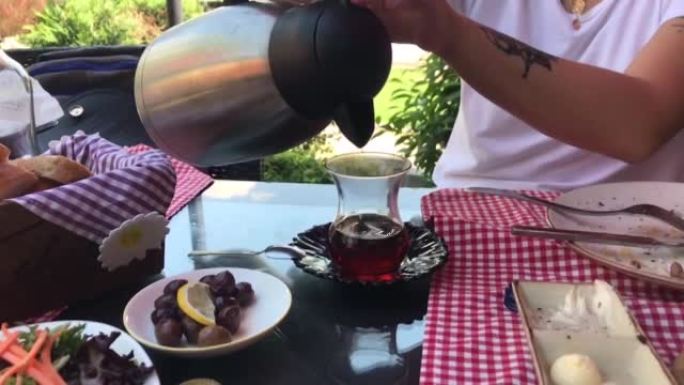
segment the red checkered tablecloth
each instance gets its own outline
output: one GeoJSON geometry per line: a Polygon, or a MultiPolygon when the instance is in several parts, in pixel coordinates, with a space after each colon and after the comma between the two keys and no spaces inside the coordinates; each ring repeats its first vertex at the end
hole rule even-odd
{"type": "MultiPolygon", "coordinates": [[[[469,193],[458,190],[440,190],[423,198],[422,209],[425,221],[434,223],[435,230],[446,242],[450,251],[450,259],[446,266],[434,276],[429,299],[421,373],[421,385],[463,384],[480,384],[531,385],[537,382],[525,335],[518,316],[505,309],[503,299],[505,288],[514,280],[526,280],[572,282],[590,282],[596,279],[606,280],[617,289],[653,344],[658,353],[669,365],[684,348],[684,293],[655,287],[604,268],[579,255],[559,242],[510,235],[509,229],[512,224],[522,224],[542,226],[546,223],[544,209],[525,203],[502,198],[469,193]]],[[[526,192],[549,200],[557,197],[554,192],[526,192]]]]}
{"type": "MultiPolygon", "coordinates": [[[[193,199],[200,194],[213,183],[213,179],[208,175],[200,171],[188,164],[171,157],[171,162],[176,174],[176,189],[170,205],[165,216],[169,219],[175,215],[193,199]]],[[[151,147],[141,144],[133,147],[129,148],[129,152],[134,153],[141,153],[152,149],[151,147]]]]}

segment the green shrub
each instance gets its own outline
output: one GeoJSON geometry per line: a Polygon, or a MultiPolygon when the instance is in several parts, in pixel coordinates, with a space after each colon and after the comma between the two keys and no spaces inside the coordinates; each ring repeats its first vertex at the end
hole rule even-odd
{"type": "MultiPolygon", "coordinates": [[[[391,114],[386,121],[381,117],[379,122],[384,131],[394,133],[397,137],[397,143],[405,156],[414,157],[416,166],[427,176],[431,175],[437,161],[442,153],[450,135],[457,114],[460,101],[460,80],[456,73],[440,58],[434,55],[430,55],[420,65],[421,76],[419,80],[408,83],[404,82],[392,94],[393,100],[390,108],[391,114]]],[[[401,78],[393,80],[402,82],[401,78]]]]}
{"type": "Polygon", "coordinates": [[[327,172],[324,166],[324,159],[332,154],[332,147],[330,143],[334,136],[330,134],[324,133],[315,137],[307,142],[288,151],[269,157],[264,160],[263,171],[263,180],[271,182],[312,183],[333,183],[327,172]]]}
{"type": "MultiPolygon", "coordinates": [[[[128,1],[131,7],[140,13],[162,29],[166,29],[168,26],[168,17],[166,5],[166,0],[125,0],[128,1]]],[[[183,19],[188,20],[204,13],[204,9],[200,0],[182,0],[183,14],[183,19]]]]}
{"type": "MultiPolygon", "coordinates": [[[[44,10],[36,15],[35,24],[26,27],[26,33],[20,37],[23,42],[33,47],[79,46],[104,45],[144,44],[156,37],[167,25],[165,0],[52,0],[44,10]]],[[[184,18],[195,17],[203,12],[200,0],[183,0],[184,18]]]]}
{"type": "Polygon", "coordinates": [[[376,120],[382,122],[388,121],[396,107],[393,96],[394,92],[399,89],[406,89],[416,82],[423,78],[423,72],[422,68],[415,66],[408,67],[404,66],[393,66],[387,81],[380,93],[374,98],[374,103],[376,120]]]}
{"type": "Polygon", "coordinates": [[[22,41],[34,47],[104,45],[129,44],[137,43],[133,38],[136,27],[136,21],[129,9],[122,2],[95,0],[57,0],[52,2],[41,12],[36,15],[35,25],[27,27],[27,33],[22,36],[22,41]]]}
{"type": "Polygon", "coordinates": [[[264,180],[271,182],[312,183],[331,183],[330,177],[319,159],[313,156],[308,152],[301,149],[294,149],[283,153],[275,155],[267,159],[264,163],[264,180]]]}

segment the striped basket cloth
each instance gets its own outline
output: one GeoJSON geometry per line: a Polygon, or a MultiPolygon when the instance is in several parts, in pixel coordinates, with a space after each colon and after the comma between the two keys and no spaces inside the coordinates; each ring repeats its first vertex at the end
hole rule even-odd
{"type": "Polygon", "coordinates": [[[97,135],[88,135],[79,132],[50,143],[47,154],[66,156],[84,165],[92,171],[92,177],[54,189],[38,192],[13,199],[17,203],[40,218],[59,226],[93,242],[99,244],[125,221],[138,215],[156,212],[162,215],[166,213],[174,194],[176,179],[174,170],[168,157],[160,151],[154,150],[139,154],[131,154],[127,150],[104,139],[97,135]]]}

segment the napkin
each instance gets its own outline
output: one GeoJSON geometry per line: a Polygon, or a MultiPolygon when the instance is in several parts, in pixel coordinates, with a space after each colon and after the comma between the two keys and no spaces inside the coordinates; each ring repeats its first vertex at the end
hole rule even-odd
{"type": "MultiPolygon", "coordinates": [[[[23,76],[28,76],[19,63],[12,59],[0,50],[0,137],[10,136],[26,128],[30,123],[30,98],[24,81],[16,71],[23,72],[23,76]]],[[[33,87],[36,125],[39,126],[56,120],[63,116],[63,111],[57,100],[44,90],[37,80],[30,78],[33,87]]]]}

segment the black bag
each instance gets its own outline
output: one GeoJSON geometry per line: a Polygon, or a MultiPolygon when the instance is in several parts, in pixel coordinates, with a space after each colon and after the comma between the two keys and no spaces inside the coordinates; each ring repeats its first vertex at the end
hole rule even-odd
{"type": "Polygon", "coordinates": [[[88,134],[98,132],[104,137],[120,145],[153,144],[138,117],[133,96],[133,86],[135,71],[142,49],[133,50],[128,47],[116,48],[95,47],[91,48],[49,52],[41,55],[36,63],[27,68],[30,75],[40,82],[46,91],[57,98],[65,112],[64,117],[54,124],[41,127],[37,134],[39,146],[45,150],[48,142],[80,130],[88,134]]]}

